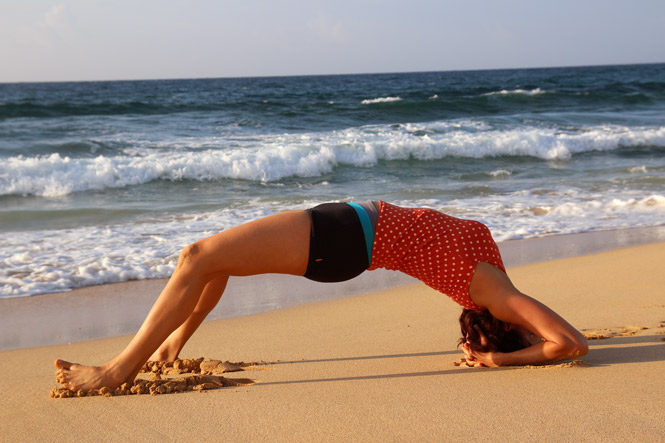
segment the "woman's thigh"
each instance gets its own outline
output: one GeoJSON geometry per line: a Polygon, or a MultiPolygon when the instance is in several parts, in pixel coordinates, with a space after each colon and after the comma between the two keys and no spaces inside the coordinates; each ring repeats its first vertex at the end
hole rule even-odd
{"type": "Polygon", "coordinates": [[[206,274],[220,274],[242,276],[266,273],[280,273],[298,275],[304,275],[307,267],[309,251],[310,228],[311,224],[309,214],[305,211],[290,211],[270,216],[235,227],[197,242],[190,246],[187,259],[193,260],[197,271],[206,274]]]}

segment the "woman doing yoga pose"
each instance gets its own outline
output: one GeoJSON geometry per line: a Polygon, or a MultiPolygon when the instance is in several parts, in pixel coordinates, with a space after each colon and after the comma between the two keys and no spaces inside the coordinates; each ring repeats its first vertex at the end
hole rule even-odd
{"type": "Polygon", "coordinates": [[[107,387],[113,388],[132,381],[147,360],[174,361],[184,345],[219,300],[230,276],[244,276],[267,273],[292,274],[323,282],[334,282],[348,280],[367,270],[382,268],[402,271],[450,297],[464,308],[460,321],[462,332],[460,343],[468,361],[487,367],[545,363],[573,358],[586,354],[588,348],[583,335],[548,307],[517,290],[507,276],[497,246],[485,225],[475,221],[455,218],[431,209],[419,208],[404,208],[380,201],[358,203],[327,203],[308,210],[284,212],[238,226],[189,245],[181,252],[176,269],[137,333],[121,353],[101,366],[87,366],[56,360],[56,378],[64,389],[85,390],[107,387]]]}

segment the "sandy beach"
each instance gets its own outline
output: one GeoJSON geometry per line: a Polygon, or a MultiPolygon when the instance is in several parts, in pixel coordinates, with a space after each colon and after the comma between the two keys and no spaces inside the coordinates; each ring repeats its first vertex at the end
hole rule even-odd
{"type": "Polygon", "coordinates": [[[369,294],[306,304],[265,313],[206,322],[183,350],[182,357],[268,363],[223,375],[229,379],[252,379],[251,385],[177,394],[57,399],[49,398],[49,391],[56,386],[52,361],[57,357],[93,364],[104,362],[121,350],[130,338],[125,336],[61,345],[0,352],[0,390],[4,398],[0,405],[1,441],[152,441],[156,440],[227,441],[443,441],[462,439],[489,441],[662,441],[665,434],[665,283],[665,243],[661,242],[594,254],[511,267],[508,272],[518,288],[544,302],[592,338],[589,353],[576,363],[537,367],[488,369],[454,365],[463,355],[457,348],[459,306],[422,284],[412,284],[369,294]]]}

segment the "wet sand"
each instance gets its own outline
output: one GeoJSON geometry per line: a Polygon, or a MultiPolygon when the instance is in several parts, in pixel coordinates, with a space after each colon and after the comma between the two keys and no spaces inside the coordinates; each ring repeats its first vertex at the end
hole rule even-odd
{"type": "Polygon", "coordinates": [[[358,296],[301,305],[265,313],[206,322],[183,350],[182,357],[261,363],[223,374],[231,386],[161,395],[129,395],[55,399],[48,394],[55,385],[53,359],[60,358],[92,364],[104,362],[121,350],[130,338],[125,336],[61,345],[0,352],[0,427],[3,441],[59,441],[70,438],[85,441],[205,440],[336,441],[395,441],[473,439],[500,441],[662,441],[665,429],[665,271],[665,242],[509,268],[509,274],[520,289],[549,305],[589,337],[590,353],[579,360],[548,366],[489,369],[456,364],[464,356],[457,348],[459,306],[419,283],[358,296]]]}

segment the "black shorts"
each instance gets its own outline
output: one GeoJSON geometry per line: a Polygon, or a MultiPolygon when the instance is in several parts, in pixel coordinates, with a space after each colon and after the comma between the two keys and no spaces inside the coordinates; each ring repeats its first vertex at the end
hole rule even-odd
{"type": "Polygon", "coordinates": [[[320,282],[338,282],[351,279],[359,275],[369,267],[369,260],[362,225],[358,215],[352,207],[345,203],[324,203],[308,210],[311,220],[311,229],[308,266],[304,276],[309,279],[320,282]]]}

